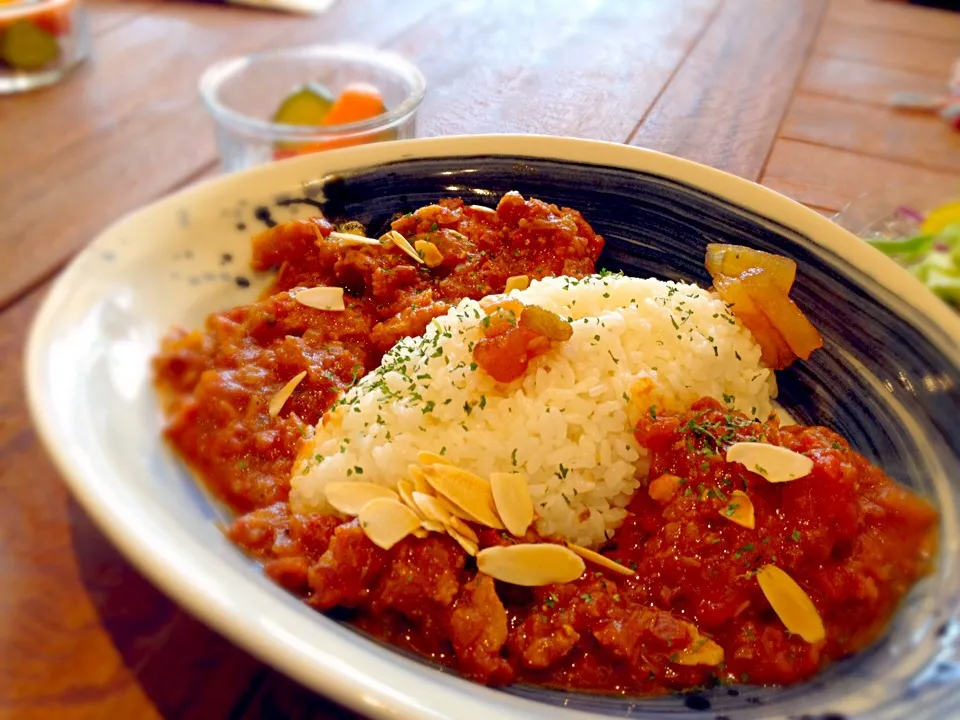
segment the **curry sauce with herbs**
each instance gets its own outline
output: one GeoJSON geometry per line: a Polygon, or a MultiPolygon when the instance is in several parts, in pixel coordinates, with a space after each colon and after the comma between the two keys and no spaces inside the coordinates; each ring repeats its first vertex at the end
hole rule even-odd
{"type": "MultiPolygon", "coordinates": [[[[651,411],[636,424],[636,441],[649,452],[650,472],[628,506],[625,522],[601,550],[608,563],[588,562],[587,571],[571,582],[525,588],[484,575],[463,545],[445,534],[409,535],[386,550],[373,543],[356,519],[292,512],[288,500],[290,474],[299,446],[328,408],[402,337],[416,335],[461,299],[502,293],[509,277],[592,274],[603,243],[578,213],[509,193],[495,211],[448,200],[395,220],[392,228],[435,259],[429,266],[400,249],[328,242],[335,226],[320,218],[281,225],[254,239],[254,269],[278,268],[275,284],[258,302],[210,316],[203,331],[171,333],[155,362],[157,384],[168,414],[167,440],[211,488],[240,515],[227,531],[232,540],[260,560],[267,575],[320,611],[338,610],[373,635],[454,668],[468,678],[494,686],[519,681],[561,688],[624,694],[660,694],[720,683],[789,684],[807,679],[828,664],[862,650],[880,636],[905,593],[930,569],[935,554],[937,515],[930,505],[899,486],[826,427],[781,426],[774,416],[762,423],[705,398],[685,412],[651,411]],[[761,442],[800,454],[812,464],[809,473],[788,483],[771,482],[764,469],[727,460],[726,449],[744,442],[761,442]],[[295,302],[291,290],[318,286],[343,287],[343,312],[330,313],[295,302]],[[277,412],[270,399],[300,372],[303,378],[277,412]],[[792,605],[789,614],[777,605],[783,597],[792,605]]],[[[564,541],[527,530],[525,538],[478,525],[472,529],[478,549],[564,541]]]]}

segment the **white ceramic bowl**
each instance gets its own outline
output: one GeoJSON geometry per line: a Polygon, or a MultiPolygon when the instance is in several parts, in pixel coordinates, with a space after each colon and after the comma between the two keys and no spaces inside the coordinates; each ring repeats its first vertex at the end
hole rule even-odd
{"type": "Polygon", "coordinates": [[[358,147],[264,166],[185,190],[119,221],[83,251],[57,281],[31,329],[27,363],[29,401],[36,425],[59,469],[78,499],[132,563],[185,608],[268,663],[362,713],[381,718],[585,717],[587,713],[671,718],[687,712],[682,697],[636,702],[517,688],[507,692],[481,687],[381,646],[313,611],[271,583],[216,528],[219,511],[159,440],[162,421],[151,383],[150,360],[169,325],[198,326],[208,312],[251,300],[267,279],[245,271],[257,218],[287,219],[311,212],[318,199],[383,219],[402,205],[445,194],[485,200],[513,187],[574,205],[608,238],[607,263],[670,277],[699,277],[703,241],[746,237],[800,259],[799,299],[823,330],[828,343],[817,362],[791,376],[782,399],[794,416],[839,425],[867,455],[885,464],[894,476],[933,496],[943,512],[943,556],[937,573],[911,598],[882,644],[852,664],[842,664],[812,685],[786,690],[728,697],[724,689],[710,697],[714,713],[742,718],[834,713],[899,718],[905,707],[923,704],[918,717],[945,717],[957,701],[957,681],[927,682],[926,670],[954,660],[960,575],[952,556],[959,549],[956,506],[960,443],[944,424],[960,403],[960,320],[895,264],[816,213],[753,183],[683,160],[620,145],[543,137],[492,136],[419,140],[358,147]],[[888,332],[880,351],[859,339],[857,328],[883,322],[888,332]],[[332,172],[345,179],[321,185],[318,181],[332,172]]]}

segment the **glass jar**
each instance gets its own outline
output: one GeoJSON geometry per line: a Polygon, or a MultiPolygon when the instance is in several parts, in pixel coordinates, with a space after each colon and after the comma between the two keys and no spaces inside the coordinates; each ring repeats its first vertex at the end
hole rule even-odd
{"type": "Polygon", "coordinates": [[[0,95],[26,91],[56,83],[90,54],[90,36],[84,9],[80,0],[10,0],[0,3],[0,95]]]}
{"type": "Polygon", "coordinates": [[[415,116],[425,92],[425,80],[415,66],[396,54],[368,47],[340,45],[295,47],[225,60],[209,68],[200,79],[200,92],[205,105],[216,123],[217,139],[223,170],[228,172],[271,161],[323,150],[381,141],[415,137],[415,116]],[[382,112],[366,119],[346,123],[311,125],[283,123],[276,120],[278,109],[298,90],[318,85],[335,98],[347,88],[357,84],[372,88],[382,97],[382,112]]]}

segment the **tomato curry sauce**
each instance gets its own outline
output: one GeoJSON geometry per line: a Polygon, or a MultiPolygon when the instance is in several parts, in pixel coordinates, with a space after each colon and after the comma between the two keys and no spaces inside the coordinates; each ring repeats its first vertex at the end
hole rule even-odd
{"type": "MultiPolygon", "coordinates": [[[[906,591],[931,567],[936,548],[937,513],[925,502],[899,486],[826,427],[781,426],[774,416],[761,423],[704,398],[683,414],[652,411],[637,424],[636,438],[649,452],[652,470],[632,499],[625,522],[601,553],[635,571],[629,578],[593,564],[574,582],[531,588],[505,584],[478,572],[474,561],[448,535],[408,536],[386,551],[372,544],[355,519],[292,513],[287,502],[290,470],[301,439],[350,384],[373,367],[400,336],[421,334],[427,323],[463,298],[502,292],[508,276],[590,275],[603,244],[578,213],[510,193],[494,211],[447,200],[396,220],[392,227],[410,240],[429,239],[442,253],[444,266],[430,273],[398,249],[346,247],[326,240],[335,227],[321,218],[281,225],[254,240],[254,268],[279,267],[275,284],[259,302],[210,316],[205,331],[172,333],[155,362],[157,381],[170,419],[165,435],[181,456],[240,516],[227,530],[232,540],[260,559],[267,575],[320,611],[339,609],[364,631],[453,668],[475,681],[496,685],[519,681],[568,689],[627,694],[659,694],[718,683],[787,684],[804,680],[831,662],[858,652],[879,637],[906,591]],[[771,566],[784,570],[809,595],[826,633],[813,643],[789,632],[761,589],[756,575],[771,566]],[[813,460],[813,472],[789,483],[772,483],[742,464],[725,460],[725,449],[734,443],[759,440],[801,453],[813,460]],[[289,289],[332,284],[346,289],[344,313],[325,313],[294,303],[289,289]],[[301,370],[308,373],[278,416],[268,412],[269,398],[301,370]],[[751,528],[730,520],[736,507],[749,502],[755,518],[751,528]],[[723,651],[704,656],[705,643],[723,651]]],[[[476,527],[480,548],[524,542],[563,542],[533,533],[519,540],[505,532],[476,527]]]]}

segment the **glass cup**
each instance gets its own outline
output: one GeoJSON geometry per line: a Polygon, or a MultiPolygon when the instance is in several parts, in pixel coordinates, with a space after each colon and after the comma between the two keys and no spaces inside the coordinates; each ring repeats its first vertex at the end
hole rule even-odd
{"type": "Polygon", "coordinates": [[[851,201],[840,211],[832,217],[833,221],[858,236],[871,239],[908,237],[919,232],[924,217],[938,206],[951,201],[960,201],[960,184],[940,183],[898,183],[884,186],[875,191],[863,194],[851,201]]]}
{"type": "Polygon", "coordinates": [[[26,91],[56,83],[90,54],[90,37],[85,13],[80,0],[10,0],[0,3],[0,95],[26,91]]]}
{"type": "Polygon", "coordinates": [[[416,113],[425,93],[425,80],[415,66],[396,54],[360,46],[316,46],[291,48],[230,59],[215,64],[204,73],[199,84],[200,93],[206,107],[215,120],[218,146],[223,170],[229,172],[287,157],[341,147],[388,140],[414,137],[416,113]],[[274,120],[279,108],[294,92],[318,83],[332,98],[337,98],[344,89],[356,83],[372,85],[381,95],[385,111],[368,119],[339,124],[321,125],[288,124],[274,120]]]}

